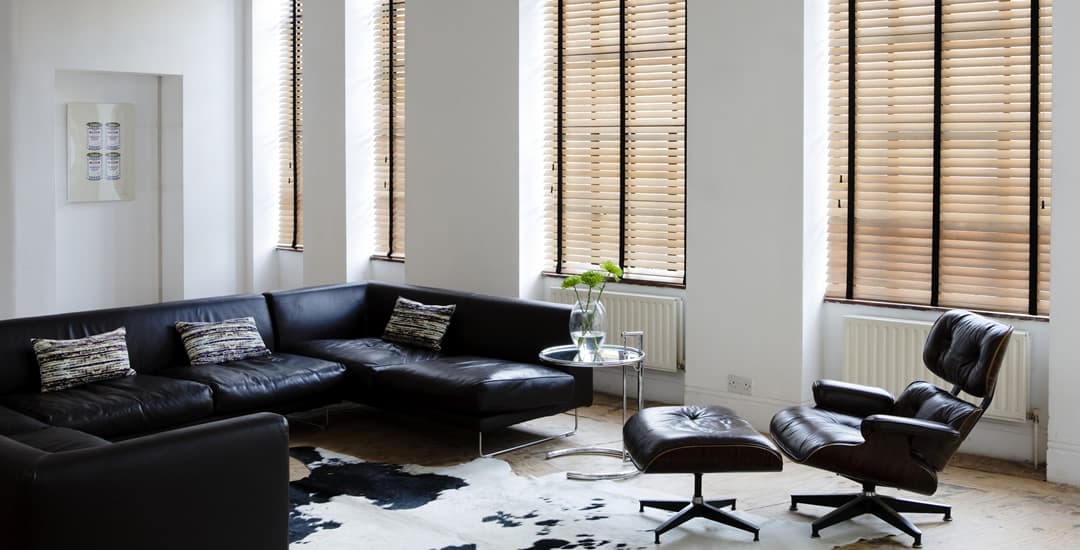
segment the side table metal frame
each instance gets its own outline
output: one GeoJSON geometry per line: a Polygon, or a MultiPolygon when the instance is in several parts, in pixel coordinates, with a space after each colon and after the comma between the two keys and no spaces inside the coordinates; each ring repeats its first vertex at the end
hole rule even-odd
{"type": "MultiPolygon", "coordinates": [[[[637,382],[637,411],[644,409],[644,331],[623,331],[622,336],[624,348],[630,348],[627,343],[628,338],[638,338],[638,348],[632,348],[641,352],[640,358],[632,364],[621,364],[622,374],[622,422],[621,426],[626,424],[628,395],[627,388],[627,368],[631,367],[636,374],[637,382]]],[[[577,455],[593,455],[614,457],[621,459],[624,463],[629,462],[629,455],[625,449],[625,445],[621,445],[619,449],[603,447],[580,447],[551,451],[546,454],[546,459],[577,455]]],[[[617,480],[628,479],[639,475],[640,471],[635,466],[631,469],[624,469],[619,471],[596,473],[577,472],[571,471],[566,474],[568,479],[592,481],[601,480],[617,480]]]]}

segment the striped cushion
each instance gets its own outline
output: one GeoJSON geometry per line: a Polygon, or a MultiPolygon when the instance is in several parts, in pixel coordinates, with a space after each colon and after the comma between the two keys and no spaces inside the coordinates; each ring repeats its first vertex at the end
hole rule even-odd
{"type": "Polygon", "coordinates": [[[196,365],[218,364],[230,361],[266,356],[271,354],[265,345],[253,317],[246,317],[214,322],[176,322],[175,326],[180,335],[191,364],[196,365]]]}
{"type": "Polygon", "coordinates": [[[126,341],[126,331],[123,326],[115,330],[79,339],[64,340],[42,339],[30,339],[40,368],[41,392],[52,392],[93,382],[134,375],[136,373],[130,366],[126,341]]]}
{"type": "Polygon", "coordinates": [[[396,304],[382,336],[384,340],[437,350],[441,350],[441,342],[448,328],[450,320],[456,306],[452,305],[445,306],[427,305],[398,296],[396,304]]]}

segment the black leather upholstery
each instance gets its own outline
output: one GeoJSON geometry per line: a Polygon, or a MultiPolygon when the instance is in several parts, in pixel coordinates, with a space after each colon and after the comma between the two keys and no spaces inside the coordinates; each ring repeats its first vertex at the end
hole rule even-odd
{"type": "Polygon", "coordinates": [[[48,425],[40,421],[5,407],[0,407],[0,435],[6,435],[23,433],[43,429],[48,427],[48,425]]]}
{"type": "Polygon", "coordinates": [[[108,441],[84,432],[65,428],[48,427],[44,429],[6,436],[11,439],[33,448],[48,452],[60,452],[94,448],[109,445],[108,441]]]}
{"type": "MultiPolygon", "coordinates": [[[[927,382],[913,382],[895,401],[883,390],[833,381],[820,381],[814,384],[815,407],[795,407],[781,411],[772,418],[771,431],[780,448],[794,460],[869,482],[930,494],[937,488],[936,472],[942,469],[981,416],[983,409],[927,382]]],[[[1012,327],[966,311],[952,310],[941,315],[930,330],[923,356],[928,368],[966,391],[974,389],[976,396],[991,395],[1012,327]]]]}
{"type": "Polygon", "coordinates": [[[5,548],[44,550],[75,548],[144,549],[287,548],[287,433],[282,417],[264,414],[214,421],[218,417],[258,410],[291,411],[334,403],[347,393],[353,399],[445,423],[480,430],[494,429],[592,403],[592,370],[545,367],[537,364],[541,348],[567,342],[568,307],[408,286],[360,283],[250,296],[237,296],[0,321],[0,496],[0,530],[5,548]],[[76,338],[108,331],[125,326],[130,360],[137,375],[42,394],[30,338],[76,338]],[[273,356],[192,368],[173,325],[177,321],[212,321],[252,316],[273,356]],[[398,294],[427,303],[458,304],[447,338],[454,357],[379,340],[398,294]]]}
{"type": "Polygon", "coordinates": [[[350,380],[350,389],[354,392],[368,390],[373,382],[375,371],[383,367],[427,360],[439,357],[440,353],[433,350],[389,342],[379,338],[367,337],[354,339],[329,339],[313,340],[291,344],[289,349],[295,353],[337,362],[345,366],[350,380]]]}
{"type": "Polygon", "coordinates": [[[644,473],[696,473],[754,471],[781,471],[783,457],[773,444],[747,421],[728,408],[717,406],[661,406],[643,409],[628,420],[623,429],[624,444],[635,465],[644,473]]]}
{"type": "Polygon", "coordinates": [[[212,389],[215,414],[221,414],[270,409],[277,404],[303,400],[324,394],[331,394],[342,384],[345,373],[344,367],[338,363],[315,358],[276,352],[272,356],[235,361],[219,365],[205,365],[181,367],[160,371],[157,375],[196,382],[208,386],[212,389]]]}
{"type": "Polygon", "coordinates": [[[283,351],[299,353],[297,345],[313,340],[353,339],[371,335],[367,323],[366,282],[352,284],[330,285],[267,293],[266,299],[273,316],[278,345],[283,351]]]}
{"type": "Polygon", "coordinates": [[[799,406],[780,411],[771,420],[771,432],[780,449],[795,461],[840,474],[863,484],[863,492],[852,495],[792,495],[792,510],[799,502],[836,507],[833,512],[815,521],[811,529],[815,536],[819,530],[862,514],[873,514],[914,537],[916,546],[921,545],[921,532],[897,512],[943,513],[948,520],[952,509],[944,505],[877,496],[876,486],[888,486],[931,495],[937,490],[937,472],[943,469],[990,403],[1007,343],[1013,329],[1009,326],[966,311],[954,310],[943,313],[931,328],[922,355],[928,369],[955,385],[953,393],[924,381],[913,382],[895,400],[883,390],[822,380],[814,384],[815,407],[799,406]],[[984,399],[980,406],[969,403],[956,395],[962,390],[984,399]]]}
{"type": "Polygon", "coordinates": [[[893,407],[895,400],[891,393],[879,388],[831,380],[818,380],[813,384],[812,389],[815,402],[821,407],[831,410],[859,416],[866,416],[872,414],[889,412],[893,407]]]}
{"type": "Polygon", "coordinates": [[[24,393],[9,395],[2,398],[5,405],[54,426],[72,428],[103,437],[110,437],[151,432],[188,423],[210,417],[214,412],[211,389],[203,384],[157,376],[140,374],[47,393],[24,393]]]}
{"type": "Polygon", "coordinates": [[[911,383],[901,395],[891,413],[897,416],[927,421],[956,431],[957,437],[942,440],[926,434],[926,437],[913,437],[911,441],[912,453],[926,461],[937,470],[943,469],[962,441],[982,416],[982,409],[955,396],[950,393],[927,382],[920,381],[911,383]]]}
{"type": "MultiPolygon", "coordinates": [[[[274,313],[281,350],[341,362],[348,370],[347,394],[352,400],[384,406],[388,400],[375,381],[387,367],[455,356],[472,356],[535,365],[542,348],[569,342],[567,329],[570,307],[562,305],[511,299],[425,287],[370,282],[358,284],[336,285],[268,293],[267,298],[274,313]],[[382,341],[380,337],[399,296],[429,304],[456,306],[440,353],[382,341]],[[323,306],[329,310],[328,319],[319,319],[323,306]]],[[[574,377],[568,408],[590,405],[592,401],[592,369],[551,367],[574,377]]],[[[415,408],[446,408],[424,399],[416,399],[415,408]]]]}
{"type": "Polygon", "coordinates": [[[414,399],[424,407],[471,413],[501,413],[527,410],[550,406],[562,406],[567,409],[572,408],[574,378],[568,374],[545,366],[468,356],[456,356],[391,366],[378,370],[375,375],[376,386],[386,395],[414,399]]]}
{"type": "Polygon", "coordinates": [[[963,391],[973,396],[982,397],[993,393],[1005,348],[1013,329],[1007,325],[990,321],[983,317],[966,311],[953,310],[943,314],[932,327],[925,346],[923,356],[925,365],[935,374],[954,384],[959,385],[963,391]]]}
{"type": "Polygon", "coordinates": [[[905,489],[923,494],[933,494],[937,487],[937,476],[933,468],[923,461],[902,459],[909,456],[908,437],[900,434],[878,433],[879,437],[865,438],[862,431],[863,418],[838,413],[821,408],[801,406],[782,410],[772,418],[771,432],[778,447],[794,461],[879,485],[892,486],[901,485],[905,489]]]}
{"type": "Polygon", "coordinates": [[[77,450],[49,453],[0,436],[0,532],[4,532],[4,548],[14,550],[146,550],[226,550],[245,549],[286,550],[288,546],[288,432],[283,417],[262,413],[153,434],[113,444],[90,446],[77,450]]]}
{"type": "Polygon", "coordinates": [[[399,296],[429,304],[445,305],[454,304],[456,307],[443,344],[445,355],[465,354],[524,362],[535,362],[540,351],[546,347],[569,343],[567,328],[570,310],[569,306],[421,287],[371,282],[368,286],[367,297],[369,336],[380,337],[399,296]]]}
{"type": "Polygon", "coordinates": [[[126,328],[128,349],[132,368],[141,373],[149,373],[187,363],[186,353],[173,325],[177,321],[218,321],[230,318],[253,316],[263,339],[272,351],[274,341],[273,328],[265,298],[256,295],[212,298],[125,308],[112,309],[0,321],[0,395],[16,392],[38,391],[40,382],[36,360],[31,345],[31,338],[79,338],[116,329],[122,326],[126,328]]]}

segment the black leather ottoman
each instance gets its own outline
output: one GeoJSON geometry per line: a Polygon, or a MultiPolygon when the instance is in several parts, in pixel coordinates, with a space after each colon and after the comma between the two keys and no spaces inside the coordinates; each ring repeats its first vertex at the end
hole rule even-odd
{"type": "Polygon", "coordinates": [[[782,456],[773,443],[754,429],[750,423],[728,408],[717,406],[665,406],[644,409],[632,417],[623,427],[624,444],[635,466],[644,473],[693,473],[695,480],[693,501],[641,501],[641,512],[647,506],[677,513],[655,529],[657,544],[661,534],[695,517],[703,517],[753,533],[759,541],[759,528],[721,509],[729,506],[735,510],[735,498],[704,501],[702,494],[702,478],[704,473],[782,471],[782,456]]]}

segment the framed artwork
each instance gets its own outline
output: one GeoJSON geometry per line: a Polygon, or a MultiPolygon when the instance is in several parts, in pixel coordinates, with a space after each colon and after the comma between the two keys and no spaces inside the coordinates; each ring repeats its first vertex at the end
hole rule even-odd
{"type": "Polygon", "coordinates": [[[68,153],[68,202],[125,201],[134,200],[134,105],[126,103],[106,104],[80,103],[68,103],[67,109],[68,153]]]}

